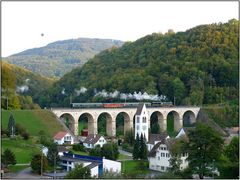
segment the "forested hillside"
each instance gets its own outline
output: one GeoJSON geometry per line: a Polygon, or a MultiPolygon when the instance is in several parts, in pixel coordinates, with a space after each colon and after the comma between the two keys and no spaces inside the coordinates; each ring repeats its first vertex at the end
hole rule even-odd
{"type": "Polygon", "coordinates": [[[71,71],[75,67],[81,66],[85,63],[96,54],[100,52],[113,46],[119,47],[124,43],[118,40],[104,39],[77,38],[79,39],[74,39],[59,41],[51,43],[46,46],[38,48],[30,49],[14,55],[13,55],[3,59],[12,64],[14,64],[29,70],[47,77],[54,77],[58,78],[62,76],[66,73],[71,71]]]}
{"type": "Polygon", "coordinates": [[[33,73],[32,72],[14,65],[3,62],[1,62],[1,102],[2,108],[7,109],[7,105],[9,110],[10,109],[32,109],[39,108],[38,104],[34,104],[34,100],[36,96],[38,96],[40,92],[51,87],[53,80],[49,79],[33,73]]]}
{"type": "Polygon", "coordinates": [[[97,55],[86,63],[82,68],[77,68],[64,76],[47,91],[43,92],[37,101],[43,106],[51,106],[55,105],[62,106],[69,106],[70,98],[75,102],[108,101],[115,100],[121,98],[121,93],[125,93],[127,100],[132,98],[128,93],[140,92],[143,93],[162,95],[166,96],[166,100],[175,101],[175,105],[194,105],[213,104],[227,102],[233,102],[238,103],[238,88],[239,84],[238,77],[238,71],[239,49],[238,45],[239,27],[239,21],[233,19],[226,23],[222,23],[206,25],[201,25],[183,32],[174,33],[171,29],[167,34],[153,33],[134,42],[127,42],[120,48],[112,48],[104,51],[97,55]]]}

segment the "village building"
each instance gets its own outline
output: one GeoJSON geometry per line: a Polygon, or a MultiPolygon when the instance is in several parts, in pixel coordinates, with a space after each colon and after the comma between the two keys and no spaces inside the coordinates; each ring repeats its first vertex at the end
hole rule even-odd
{"type": "MultiPolygon", "coordinates": [[[[150,141],[148,143],[148,147],[150,150],[148,157],[149,163],[149,169],[150,169],[163,172],[167,171],[171,166],[169,161],[171,157],[171,152],[170,150],[176,141],[182,138],[186,140],[186,134],[183,128],[179,131],[179,132],[177,136],[175,138],[171,138],[165,134],[160,135],[150,135],[149,137],[150,141]]],[[[188,154],[186,153],[181,153],[180,158],[182,162],[181,162],[180,166],[180,170],[183,170],[188,167],[188,161],[186,160],[188,156],[188,154]]]]}
{"type": "Polygon", "coordinates": [[[143,136],[146,140],[147,143],[148,139],[148,129],[149,129],[148,125],[149,119],[148,112],[147,112],[145,104],[141,103],[138,107],[135,115],[135,138],[136,138],[138,133],[139,137],[140,137],[142,133],[143,136]]]}
{"type": "Polygon", "coordinates": [[[121,163],[116,161],[111,160],[99,157],[86,156],[74,154],[66,153],[64,153],[64,156],[60,157],[61,164],[60,162],[60,164],[67,172],[72,170],[74,169],[76,165],[81,164],[84,166],[82,167],[87,167],[89,168],[91,172],[91,176],[94,178],[96,178],[100,177],[103,173],[105,171],[110,171],[114,173],[119,174],[121,173],[121,163]]]}
{"type": "Polygon", "coordinates": [[[88,135],[86,139],[83,141],[83,145],[87,148],[93,148],[98,145],[100,145],[100,147],[101,147],[108,142],[105,140],[107,139],[103,138],[105,137],[99,134],[91,134],[89,135],[88,135]]]}
{"type": "Polygon", "coordinates": [[[164,132],[160,134],[149,134],[149,141],[146,143],[148,152],[152,151],[151,150],[154,146],[156,144],[159,142],[163,141],[164,139],[169,138],[169,137],[166,132],[164,132]]]}
{"type": "MultiPolygon", "coordinates": [[[[65,153],[69,152],[68,148],[67,150],[66,147],[62,146],[57,146],[58,154],[60,157],[64,155],[62,154],[65,153]]],[[[46,157],[48,153],[48,148],[47,147],[43,147],[42,150],[42,152],[46,157]]]]}
{"type": "Polygon", "coordinates": [[[58,132],[58,133],[54,135],[53,139],[55,140],[53,141],[60,145],[67,144],[74,144],[74,139],[72,135],[66,132],[62,131],[58,132]]]}

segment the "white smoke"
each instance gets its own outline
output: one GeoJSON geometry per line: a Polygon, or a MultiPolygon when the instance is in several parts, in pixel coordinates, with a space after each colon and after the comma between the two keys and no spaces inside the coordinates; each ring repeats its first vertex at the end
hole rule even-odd
{"type": "Polygon", "coordinates": [[[81,87],[80,90],[75,89],[75,91],[78,97],[81,93],[84,94],[87,90],[87,88],[83,87],[81,87]]]}
{"type": "Polygon", "coordinates": [[[120,92],[116,90],[113,92],[108,92],[105,90],[101,90],[103,91],[97,92],[96,91],[95,96],[108,97],[115,98],[119,97],[121,99],[129,99],[144,100],[148,100],[159,101],[166,100],[166,96],[162,95],[161,96],[149,94],[145,92],[144,93],[138,92],[139,93],[135,92],[133,94],[131,93],[125,94],[127,93],[120,93],[120,92]]]}
{"type": "Polygon", "coordinates": [[[65,94],[65,88],[63,88],[61,92],[64,96],[65,94]]]}
{"type": "Polygon", "coordinates": [[[113,92],[107,92],[105,89],[99,92],[97,92],[96,91],[95,96],[108,97],[115,98],[119,96],[119,92],[116,90],[113,92]]]}
{"type": "Polygon", "coordinates": [[[17,86],[17,90],[16,91],[21,93],[26,92],[30,89],[29,88],[27,85],[22,85],[24,86],[17,86]]]}

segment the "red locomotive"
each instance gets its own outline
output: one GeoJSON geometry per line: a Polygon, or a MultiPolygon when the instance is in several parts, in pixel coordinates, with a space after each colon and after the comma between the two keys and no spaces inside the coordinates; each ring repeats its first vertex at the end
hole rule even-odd
{"type": "Polygon", "coordinates": [[[113,103],[107,103],[102,105],[104,106],[102,107],[107,108],[117,108],[125,106],[123,105],[125,104],[113,103]]]}

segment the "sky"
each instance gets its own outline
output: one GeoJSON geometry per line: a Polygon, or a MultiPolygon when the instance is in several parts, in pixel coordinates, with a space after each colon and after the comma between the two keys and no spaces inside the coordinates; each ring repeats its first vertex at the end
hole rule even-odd
{"type": "Polygon", "coordinates": [[[115,39],[125,41],[134,41],[149,34],[156,32],[166,33],[168,29],[172,29],[176,32],[183,31],[202,24],[208,24],[221,22],[223,23],[233,18],[238,19],[238,1],[225,2],[221,1],[205,2],[207,1],[191,2],[188,1],[176,2],[151,1],[153,2],[136,1],[128,2],[124,1],[112,2],[106,1],[98,2],[94,1],[90,2],[85,1],[73,2],[60,1],[50,2],[11,2],[3,1],[2,4],[1,28],[2,26],[1,43],[1,55],[4,57],[32,48],[40,47],[59,40],[73,39],[81,37],[96,38],[115,39]]]}

